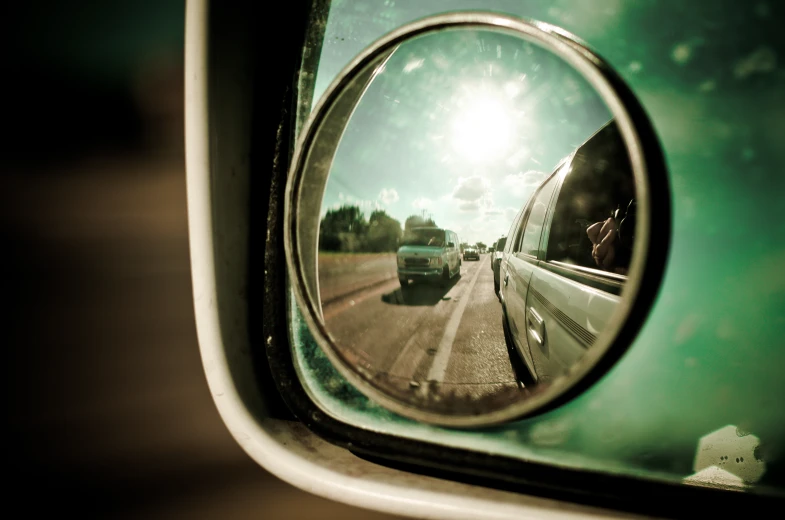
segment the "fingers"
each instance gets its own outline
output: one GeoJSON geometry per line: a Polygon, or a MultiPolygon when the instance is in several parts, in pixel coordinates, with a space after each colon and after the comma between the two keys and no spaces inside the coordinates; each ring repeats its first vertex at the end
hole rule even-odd
{"type": "Polygon", "coordinates": [[[612,267],[615,256],[615,248],[614,244],[616,233],[616,224],[614,218],[609,218],[603,222],[599,222],[591,226],[591,233],[587,232],[594,245],[592,249],[592,255],[597,265],[604,269],[608,269],[612,267]]]}
{"type": "Polygon", "coordinates": [[[599,241],[599,235],[601,228],[603,224],[602,222],[598,222],[593,224],[587,228],[587,234],[592,243],[596,245],[599,241]]]}
{"type": "Polygon", "coordinates": [[[612,234],[616,228],[616,224],[614,218],[607,218],[604,222],[600,231],[600,237],[604,237],[609,234],[612,234]]]}

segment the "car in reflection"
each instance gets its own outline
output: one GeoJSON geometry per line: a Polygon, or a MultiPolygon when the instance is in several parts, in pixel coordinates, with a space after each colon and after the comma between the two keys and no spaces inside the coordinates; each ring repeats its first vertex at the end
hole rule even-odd
{"type": "Polygon", "coordinates": [[[501,279],[498,295],[501,303],[504,334],[510,354],[518,357],[535,381],[548,381],[562,374],[581,358],[610,320],[619,304],[632,249],[634,223],[635,191],[631,166],[617,126],[612,120],[564,159],[540,185],[513,221],[500,262],[499,275],[501,279]],[[606,247],[605,256],[600,257],[601,247],[606,247]],[[597,236],[600,228],[605,235],[597,236]]]}
{"type": "Polygon", "coordinates": [[[410,282],[436,282],[447,285],[453,277],[460,273],[461,257],[458,245],[459,241],[458,235],[453,231],[436,227],[416,227],[405,231],[401,244],[397,251],[397,274],[402,288],[407,288],[410,282]]]}
{"type": "Polygon", "coordinates": [[[491,259],[491,268],[493,272],[494,280],[494,290],[497,297],[499,293],[500,279],[499,272],[500,264],[506,241],[506,237],[503,237],[495,242],[491,259]]]}
{"type": "Polygon", "coordinates": [[[464,249],[463,256],[463,260],[480,260],[480,255],[479,251],[476,247],[470,246],[464,249]]]}

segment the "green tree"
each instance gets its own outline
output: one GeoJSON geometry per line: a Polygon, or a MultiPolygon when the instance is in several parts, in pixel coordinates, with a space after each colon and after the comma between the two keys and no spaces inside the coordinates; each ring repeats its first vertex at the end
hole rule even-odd
{"type": "Polygon", "coordinates": [[[431,217],[426,218],[422,215],[410,215],[406,220],[404,226],[404,230],[409,230],[415,227],[423,227],[430,226],[437,227],[435,222],[431,217]]]}
{"type": "Polygon", "coordinates": [[[401,225],[399,221],[391,217],[383,210],[377,210],[372,212],[369,221],[368,230],[365,242],[366,250],[373,252],[385,252],[396,251],[402,235],[401,225]]]}
{"type": "Polygon", "coordinates": [[[344,205],[336,209],[327,211],[320,224],[319,241],[320,250],[335,251],[358,251],[362,250],[368,227],[368,223],[359,207],[352,205],[344,205]]]}

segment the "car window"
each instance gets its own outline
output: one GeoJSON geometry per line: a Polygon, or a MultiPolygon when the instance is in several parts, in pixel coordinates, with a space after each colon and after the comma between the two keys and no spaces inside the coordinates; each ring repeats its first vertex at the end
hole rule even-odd
{"type": "MultiPolygon", "coordinates": [[[[567,172],[556,202],[548,239],[546,259],[589,268],[599,269],[592,256],[592,243],[586,231],[591,225],[604,221],[615,214],[624,215],[635,199],[634,184],[629,160],[616,124],[606,127],[578,150],[567,172]]],[[[617,255],[618,260],[624,264],[615,267],[625,269],[629,267],[629,255],[617,255]]]]}
{"type": "Polygon", "coordinates": [[[533,203],[533,198],[518,214],[515,219],[510,233],[511,239],[511,244],[510,251],[514,253],[520,251],[520,243],[523,230],[523,226],[530,209],[531,204],[533,203]]]}
{"type": "Polygon", "coordinates": [[[555,187],[558,180],[558,176],[554,175],[546,182],[535,197],[527,219],[519,251],[525,254],[536,256],[538,255],[540,238],[549,202],[555,187]]]}
{"type": "Polygon", "coordinates": [[[505,237],[498,239],[496,251],[500,253],[504,252],[507,240],[507,239],[508,238],[505,237]]]}

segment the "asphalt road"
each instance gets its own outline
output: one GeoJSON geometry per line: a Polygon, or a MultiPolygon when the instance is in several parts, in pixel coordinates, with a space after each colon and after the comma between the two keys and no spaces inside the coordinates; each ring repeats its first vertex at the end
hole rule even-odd
{"type": "Polygon", "coordinates": [[[356,293],[323,306],[323,313],[328,331],[343,355],[369,373],[378,387],[397,399],[438,411],[462,412],[470,409],[505,405],[520,395],[522,389],[518,382],[505,344],[501,322],[501,307],[493,289],[493,274],[490,268],[490,255],[481,255],[480,261],[463,261],[460,276],[456,276],[448,286],[418,284],[402,289],[397,278],[360,293],[356,293]]]}

